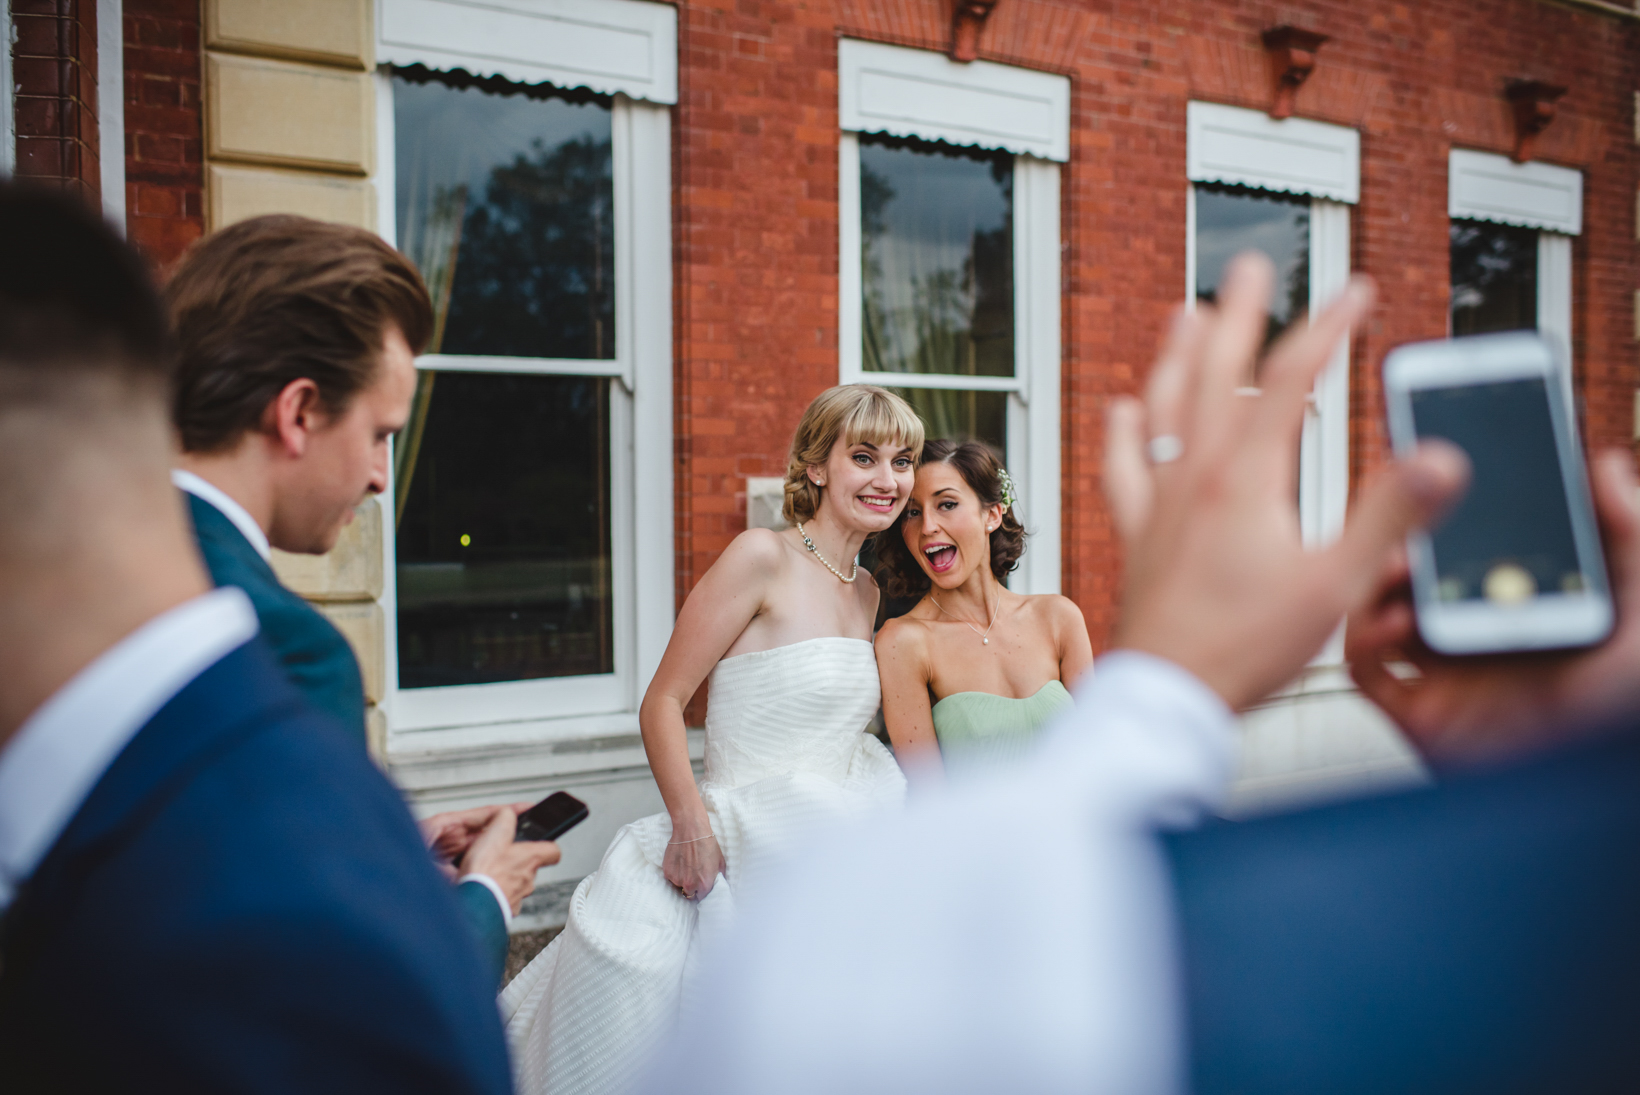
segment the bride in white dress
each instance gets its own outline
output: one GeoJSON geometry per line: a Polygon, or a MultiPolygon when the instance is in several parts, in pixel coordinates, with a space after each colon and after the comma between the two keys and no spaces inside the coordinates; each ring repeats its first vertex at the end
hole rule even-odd
{"type": "Polygon", "coordinates": [[[873,579],[852,563],[868,535],[890,528],[907,501],[923,439],[922,425],[908,404],[881,388],[849,384],[823,392],[806,410],[792,443],[785,488],[786,532],[752,529],[738,536],[689,594],[640,712],[642,739],[667,812],[635,821],[617,832],[598,869],[575,889],[565,929],[504,991],[501,1000],[519,1091],[527,1095],[623,1092],[635,1079],[652,1048],[674,1019],[699,936],[729,917],[734,889],[742,888],[799,836],[833,820],[903,799],[905,783],[891,755],[864,728],[880,703],[880,687],[871,639],[879,595],[873,579]],[[697,789],[686,747],[684,707],[710,673],[704,780],[697,789]]]}

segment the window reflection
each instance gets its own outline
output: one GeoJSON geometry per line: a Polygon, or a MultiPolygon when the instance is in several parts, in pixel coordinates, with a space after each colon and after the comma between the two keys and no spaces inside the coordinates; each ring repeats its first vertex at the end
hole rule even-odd
{"type": "Polygon", "coordinates": [[[1290,324],[1307,314],[1309,302],[1309,262],[1310,197],[1213,184],[1201,184],[1196,186],[1196,299],[1213,303],[1229,260],[1239,252],[1252,249],[1264,252],[1275,265],[1276,279],[1265,344],[1273,342],[1290,324]]]}
{"type": "Polygon", "coordinates": [[[610,103],[600,98],[574,103],[541,88],[485,80],[482,90],[471,79],[414,69],[393,72],[396,153],[395,176],[398,243],[423,273],[435,301],[438,323],[430,353],[605,359],[614,358],[613,200],[610,103]]]}
{"type": "Polygon", "coordinates": [[[609,494],[607,378],[439,373],[397,532],[397,592],[400,688],[418,688],[613,672],[609,494]]]}
{"type": "Polygon", "coordinates": [[[1531,228],[1467,220],[1453,220],[1450,226],[1451,329],[1454,336],[1537,328],[1537,295],[1538,231],[1531,228]]]}
{"type": "Polygon", "coordinates": [[[999,455],[1006,452],[1006,425],[1007,393],[899,388],[890,388],[911,405],[923,421],[927,439],[976,440],[985,442],[994,448],[999,455]]]}
{"type": "Polygon", "coordinates": [[[870,137],[860,142],[863,368],[868,371],[999,376],[1014,375],[1014,315],[1012,209],[1013,158],[1005,152],[979,151],[904,139],[870,137]]]}

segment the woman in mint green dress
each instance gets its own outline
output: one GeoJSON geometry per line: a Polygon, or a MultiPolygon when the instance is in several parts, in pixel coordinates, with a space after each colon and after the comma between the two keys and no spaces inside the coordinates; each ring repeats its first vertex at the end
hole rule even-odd
{"type": "Polygon", "coordinates": [[[892,597],[922,596],[910,613],[888,621],[875,638],[886,725],[897,758],[914,780],[944,769],[992,766],[1024,754],[1044,724],[1072,702],[1068,688],[1093,664],[1092,648],[1081,612],[1070,599],[1057,595],[1024,595],[1007,590],[1002,583],[1024,551],[1025,531],[1013,512],[1013,484],[991,450],[979,442],[932,441],[925,445],[911,498],[895,526],[880,536],[878,578],[892,597]]]}

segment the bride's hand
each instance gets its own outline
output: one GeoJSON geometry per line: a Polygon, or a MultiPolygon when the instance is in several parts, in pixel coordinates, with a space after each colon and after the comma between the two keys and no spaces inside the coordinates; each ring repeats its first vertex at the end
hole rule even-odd
{"type": "Polygon", "coordinates": [[[667,881],[681,892],[686,898],[697,900],[706,896],[712,889],[719,875],[723,872],[724,860],[716,838],[705,821],[696,826],[685,827],[675,826],[663,861],[663,873],[667,881]]]}

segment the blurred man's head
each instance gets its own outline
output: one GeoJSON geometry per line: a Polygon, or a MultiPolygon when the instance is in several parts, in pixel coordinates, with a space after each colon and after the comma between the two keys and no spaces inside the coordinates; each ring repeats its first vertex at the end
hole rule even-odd
{"type": "Polygon", "coordinates": [[[162,307],[141,259],[93,212],[70,197],[0,180],[0,394],[0,746],[37,705],[104,650],[150,618],[209,588],[168,473],[174,452],[168,411],[174,361],[162,307]]]}
{"type": "Polygon", "coordinates": [[[140,258],[89,210],[67,196],[0,181],[0,346],[0,565],[33,551],[56,552],[68,528],[62,507],[73,505],[76,491],[95,487],[111,454],[138,466],[167,467],[171,451],[166,409],[172,373],[172,356],[163,311],[140,258]]]}
{"type": "Polygon", "coordinates": [[[174,416],[184,452],[191,459],[250,456],[265,489],[266,506],[256,515],[275,548],[319,554],[331,548],[360,500],[387,487],[388,439],[405,423],[415,386],[414,358],[431,336],[433,315],[428,293],[410,261],[369,231],[282,214],[242,221],[203,240],[184,257],[164,291],[176,328],[179,354],[174,416]]]}

